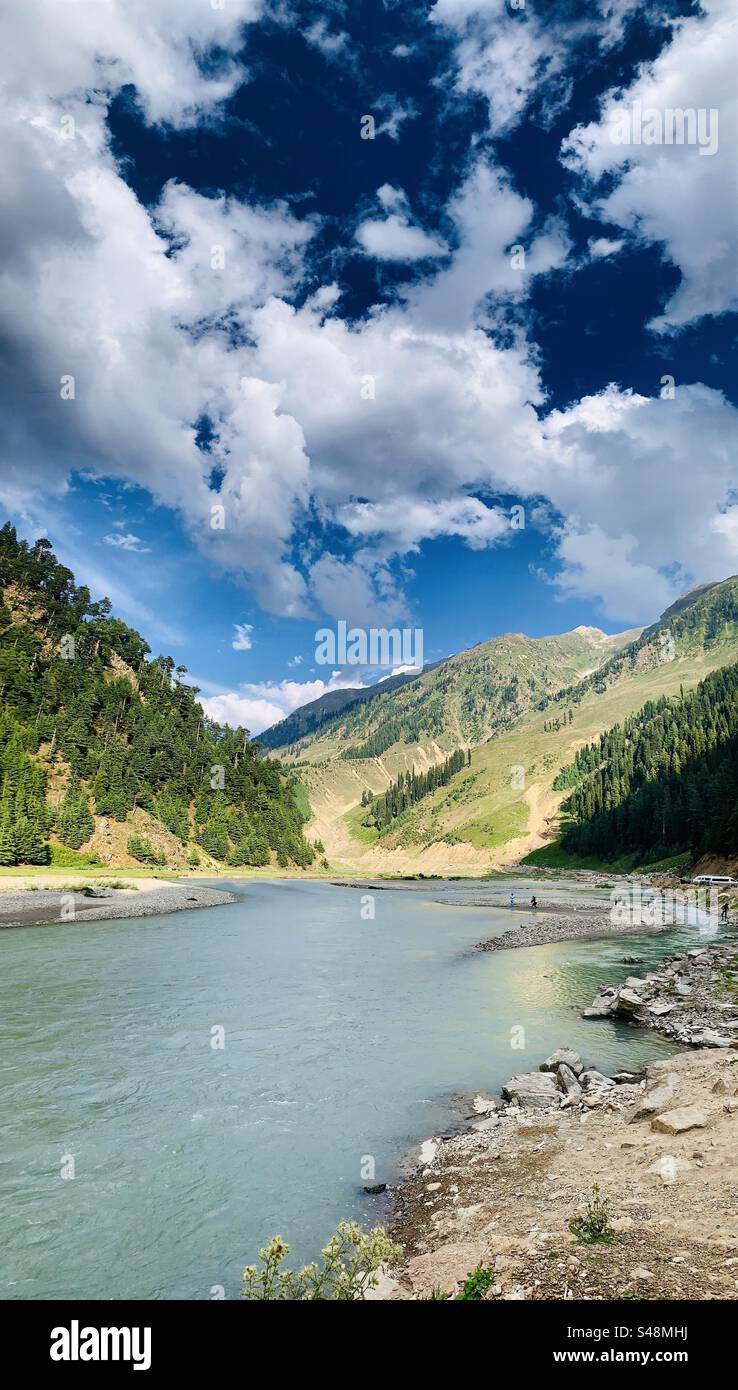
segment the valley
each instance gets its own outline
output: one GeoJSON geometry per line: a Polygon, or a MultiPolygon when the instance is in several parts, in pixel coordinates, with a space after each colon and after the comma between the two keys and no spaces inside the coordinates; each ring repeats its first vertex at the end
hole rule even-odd
{"type": "MultiPolygon", "coordinates": [[[[311,814],[306,836],[321,843],[334,871],[371,873],[481,874],[535,855],[533,862],[567,865],[567,857],[545,848],[555,845],[560,827],[560,808],[568,792],[553,789],[557,774],[570,763],[577,751],[660,697],[674,698],[700,684],[711,672],[738,660],[738,583],[729,580],[680,601],[650,629],[607,637],[593,628],[543,640],[508,635],[451,658],[402,687],[327,716],[315,731],[277,749],[307,791],[311,814]],[[446,785],[407,811],[382,835],[366,825],[361,795],[380,795],[400,773],[425,771],[459,747],[471,750],[471,762],[446,785]],[[351,755],[372,740],[388,745],[374,757],[351,755]]],[[[269,732],[272,747],[278,738],[280,725],[269,732]]]]}

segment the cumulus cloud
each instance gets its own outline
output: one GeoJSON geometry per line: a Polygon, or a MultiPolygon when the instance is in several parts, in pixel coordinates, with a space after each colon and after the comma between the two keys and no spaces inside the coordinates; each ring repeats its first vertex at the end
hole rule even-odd
{"type": "Polygon", "coordinates": [[[705,314],[718,314],[738,305],[735,256],[738,99],[735,76],[738,59],[738,32],[732,0],[704,0],[700,13],[675,22],[672,40],[654,60],[643,67],[626,91],[612,90],[603,98],[600,120],[575,128],[563,144],[563,161],[586,179],[591,213],[624,229],[636,243],[658,243],[681,272],[681,283],[652,326],[655,331],[675,330],[705,314]],[[666,112],[702,114],[705,136],[715,128],[718,146],[711,155],[705,143],[664,143],[666,112]],[[636,130],[641,143],[632,142],[636,130]],[[602,180],[606,191],[598,192],[602,180]]]}
{"type": "Polygon", "coordinates": [[[594,259],[601,259],[616,255],[623,247],[625,243],[622,239],[614,239],[602,237],[589,239],[588,248],[590,256],[594,259]]]}
{"type": "Polygon", "coordinates": [[[243,684],[235,691],[204,697],[199,700],[207,716],[222,725],[227,724],[233,727],[245,727],[253,734],[258,734],[284,718],[298,708],[333,690],[350,687],[361,688],[361,683],[354,672],[334,671],[327,681],[320,679],[302,683],[286,679],[279,683],[261,682],[243,684]]]}
{"type": "Polygon", "coordinates": [[[304,31],[304,36],[310,44],[320,49],[326,57],[332,58],[340,54],[345,54],[348,46],[348,34],[344,31],[332,31],[325,19],[318,19],[304,31]]]}
{"type": "Polygon", "coordinates": [[[351,535],[367,539],[380,536],[400,553],[404,554],[417,549],[422,541],[445,536],[459,536],[473,549],[486,549],[510,534],[510,519],[502,509],[489,506],[476,497],[448,498],[433,502],[421,497],[397,497],[390,503],[352,503],[338,509],[338,519],[351,535]]]}
{"type": "Polygon", "coordinates": [[[110,151],[105,120],[108,100],[123,83],[133,81],[149,117],[182,122],[224,95],[223,81],[203,77],[198,59],[211,41],[240,43],[241,21],[258,13],[255,5],[235,4],[219,29],[223,14],[197,2],[157,6],[110,4],[98,4],[52,5],[33,0],[6,20],[6,52],[17,64],[9,75],[2,119],[4,155],[3,330],[13,349],[12,369],[6,375],[3,400],[10,421],[2,443],[3,496],[10,506],[30,490],[63,492],[72,467],[138,482],[164,503],[181,511],[201,547],[244,571],[288,613],[304,607],[304,581],[283,557],[297,509],[308,494],[308,461],[299,424],[280,414],[280,386],[249,375],[248,355],[238,345],[250,310],[269,295],[287,293],[300,273],[302,252],[315,227],[294,217],[283,204],[252,208],[222,197],[206,198],[175,182],[167,185],[157,206],[147,211],[125,182],[110,151]],[[215,463],[224,465],[220,500],[231,526],[214,530],[209,477],[215,463]],[[213,422],[216,442],[210,456],[197,449],[196,423],[205,416],[213,422]],[[42,38],[31,46],[27,27],[32,15],[42,38]]]}
{"type": "MultiPolygon", "coordinates": [[[[109,145],[105,114],[112,95],[131,82],[147,119],[183,125],[209,113],[243,76],[237,64],[244,22],[258,15],[258,5],[232,2],[221,12],[196,0],[67,5],[33,0],[4,18],[14,66],[2,115],[4,160],[3,325],[16,364],[8,378],[2,451],[4,496],[12,505],[32,493],[63,492],[72,469],[135,481],[183,517],[196,543],[215,563],[249,579],[262,606],[284,615],[324,612],[364,625],[391,625],[408,610],[390,561],[448,533],[477,548],[505,540],[505,517],[479,497],[504,493],[532,499],[554,518],[552,538],[562,591],[601,597],[618,619],[641,618],[686,575],[701,581],[738,568],[733,485],[737,413],[715,390],[679,383],[675,401],[633,395],[625,383],[547,415],[535,345],[526,339],[524,303],[537,276],[553,274],[569,262],[568,233],[556,218],[542,225],[533,205],[494,162],[478,150],[446,212],[451,252],[448,262],[399,288],[396,300],[353,322],[341,318],[338,287],[324,284],[305,301],[294,296],[317,222],[298,219],[284,203],[257,206],[168,183],[155,207],[144,207],[122,176],[109,145]],[[353,553],[295,555],[295,537],[306,514],[341,527],[353,553]],[[210,425],[208,449],[197,447],[201,420],[210,425]]],[[[605,200],[610,223],[666,244],[686,277],[668,311],[674,323],[700,305],[726,303],[723,203],[707,228],[700,264],[694,209],[709,209],[713,186],[699,182],[718,161],[684,148],[669,153],[693,157],[683,196],[657,162],[612,164],[598,124],[571,137],[567,156],[590,180],[614,171],[619,181],[605,200]]],[[[455,34],[481,84],[500,70],[500,90],[488,93],[495,129],[514,125],[543,72],[553,72],[550,41],[531,15],[502,14],[501,0],[438,0],[433,19],[455,34]],[[499,26],[492,67],[479,52],[481,21],[499,26]]],[[[723,0],[708,0],[708,16],[677,25],[672,43],[637,82],[669,86],[670,66],[695,75],[695,92],[703,90],[722,38],[723,0]]],[[[237,698],[257,706],[245,722],[261,729],[287,710],[292,682],[283,687],[243,687],[237,698]]],[[[383,235],[416,233],[402,191],[386,184],[380,191],[383,235]]],[[[602,11],[617,26],[628,16],[628,5],[612,3],[602,11]]],[[[593,254],[615,254],[612,238],[595,239],[593,254]]]]}
{"type": "Polygon", "coordinates": [[[720,579],[738,570],[738,508],[734,500],[736,450],[738,446],[738,411],[717,391],[701,385],[677,386],[675,399],[650,398],[612,387],[565,410],[552,412],[543,423],[544,457],[529,472],[528,486],[535,489],[539,469],[539,486],[566,520],[557,534],[557,555],[563,566],[556,578],[563,592],[601,599],[609,616],[630,621],[645,620],[692,582],[720,579]]]}
{"type": "Polygon", "coordinates": [[[367,219],[358,226],[355,237],[366,253],[377,259],[408,262],[421,259],[436,258],[445,254],[447,249],[443,243],[401,217],[392,214],[386,218],[375,220],[367,219]]]}

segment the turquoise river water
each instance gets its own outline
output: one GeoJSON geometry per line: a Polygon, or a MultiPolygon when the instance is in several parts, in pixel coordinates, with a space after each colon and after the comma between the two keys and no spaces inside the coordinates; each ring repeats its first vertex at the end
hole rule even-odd
{"type": "MultiPolygon", "coordinates": [[[[272,1233],[282,1233],[298,1262],[313,1257],[342,1217],[371,1221],[383,1209],[362,1191],[371,1158],[377,1183],[397,1176],[398,1162],[418,1141],[449,1126],[453,1093],[498,1089],[512,1072],[533,1068],[555,1045],[572,1044],[606,1071],[674,1050],[652,1033],[578,1017],[601,983],[628,975],[621,956],[634,949],[648,962],[697,936],[694,928],[653,937],[552,945],[504,952],[473,953],[474,942],[519,924],[520,913],[458,905],[471,893],[463,884],[374,893],[375,919],[361,917],[362,890],[312,881],[242,880],[232,884],[238,904],[159,917],[8,930],[0,933],[0,1127],[3,1137],[0,1177],[0,1298],[189,1298],[238,1297],[242,1269],[272,1233]]],[[[538,882],[527,887],[550,900],[567,887],[538,882]]],[[[500,903],[505,903],[510,885],[499,884],[500,903]]]]}

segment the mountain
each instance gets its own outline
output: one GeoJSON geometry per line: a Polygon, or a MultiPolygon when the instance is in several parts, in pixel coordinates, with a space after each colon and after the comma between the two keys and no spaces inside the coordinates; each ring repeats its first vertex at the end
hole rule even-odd
{"type": "MultiPolygon", "coordinates": [[[[257,741],[269,750],[285,748],[295,753],[301,740],[315,734],[334,717],[349,706],[369,702],[381,694],[397,689],[420,675],[420,670],[391,676],[371,687],[351,687],[329,691],[317,699],[302,706],[288,716],[260,734],[257,741]]],[[[433,669],[429,665],[425,670],[433,669]]]]}
{"type": "Polygon", "coordinates": [[[77,585],[71,572],[58,562],[45,538],[30,546],[6,523],[0,537],[0,864],[55,862],[68,865],[93,857],[107,864],[231,865],[310,864],[315,854],[303,836],[305,807],[300,786],[285,777],[278,763],[262,758],[245,731],[220,727],[205,717],[194,690],[182,682],[186,671],[166,655],[150,659],[150,649],[139,634],[111,614],[109,600],[93,602],[88,589],[77,585]]]}
{"type": "Polygon", "coordinates": [[[379,696],[367,707],[349,707],[324,722],[316,735],[299,741],[291,764],[306,789],[312,813],[307,837],[319,837],[333,866],[353,871],[478,872],[518,859],[555,838],[565,788],[553,783],[581,746],[588,744],[651,701],[691,689],[713,670],[738,660],[738,579],[732,578],[687,594],[647,628],[608,637],[596,629],[582,629],[556,637],[533,639],[510,633],[450,658],[402,689],[379,696]],[[460,747],[471,749],[471,762],[446,785],[405,811],[392,827],[379,833],[370,825],[362,799],[383,794],[400,773],[422,773],[460,747]]]}
{"type": "Polygon", "coordinates": [[[522,712],[592,671],[636,636],[640,629],[610,637],[596,628],[581,628],[556,637],[532,639],[518,632],[495,638],[425,668],[422,673],[392,678],[363,692],[364,696],[333,710],[324,709],[319,724],[295,739],[296,726],[289,719],[273,727],[271,747],[282,749],[289,745],[291,758],[319,762],[329,757],[358,758],[378,756],[396,743],[449,747],[479,743],[515,720],[522,712]]]}

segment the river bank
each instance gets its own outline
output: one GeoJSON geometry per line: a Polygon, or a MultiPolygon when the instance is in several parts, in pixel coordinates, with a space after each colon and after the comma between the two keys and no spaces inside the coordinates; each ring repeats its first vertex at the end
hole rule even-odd
{"type": "Polygon", "coordinates": [[[231,892],[198,885],[151,878],[139,878],[123,887],[110,887],[118,879],[101,876],[99,881],[79,883],[71,873],[68,877],[47,875],[0,880],[0,929],[28,926],[49,926],[74,922],[143,917],[235,903],[239,898],[231,892]]]}
{"type": "MultiPolygon", "coordinates": [[[[453,1295],[479,1266],[487,1271],[484,1299],[503,1299],[738,1298],[738,1237],[735,1194],[738,1187],[738,1012],[729,996],[735,991],[736,945],[721,944],[669,957],[641,980],[638,1008],[631,1007],[629,1022],[691,1041],[701,1037],[703,1046],[609,1078],[570,1048],[561,1048],[542,1061],[537,1071],[511,1077],[499,1097],[477,1095],[470,1106],[469,1128],[462,1134],[425,1140],[417,1168],[395,1189],[389,1231],[404,1248],[403,1260],[383,1281],[375,1296],[390,1299],[425,1299],[453,1295]],[[606,1238],[587,1243],[576,1232],[576,1222],[586,1214],[596,1184],[609,1209],[606,1238]],[[670,991],[689,1014],[688,1026],[677,1003],[673,1025],[668,1011],[649,1012],[648,1003],[670,991]],[[717,1014],[722,1020],[722,1034],[712,1027],[717,1014]]],[[[623,1019],[636,977],[621,986],[605,987],[599,996],[614,1018],[624,991],[623,1019]]],[[[602,1017],[605,1013],[585,1009],[585,1016],[602,1017]]]]}
{"type": "MultiPolygon", "coordinates": [[[[532,921],[522,922],[519,927],[482,941],[475,948],[480,951],[495,951],[516,949],[566,941],[589,941],[632,936],[637,929],[638,935],[654,935],[672,930],[678,922],[673,914],[664,914],[663,920],[650,926],[640,924],[636,929],[631,920],[616,921],[610,902],[599,905],[566,902],[563,912],[561,902],[547,903],[542,901],[532,912],[532,921]]],[[[531,908],[526,904],[526,913],[531,915],[531,908]]],[[[483,905],[500,907],[500,903],[483,905]]],[[[481,906],[475,902],[468,905],[481,906]]]]}

